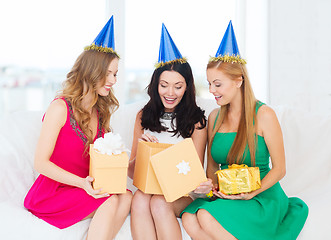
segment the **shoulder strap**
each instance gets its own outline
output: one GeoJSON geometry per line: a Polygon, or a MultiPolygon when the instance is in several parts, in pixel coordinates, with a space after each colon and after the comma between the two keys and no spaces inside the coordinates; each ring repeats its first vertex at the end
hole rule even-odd
{"type": "Polygon", "coordinates": [[[262,106],[266,104],[258,100],[256,101],[256,105],[255,110],[257,115],[258,109],[262,106]]]}
{"type": "Polygon", "coordinates": [[[217,113],[217,115],[214,122],[213,129],[214,131],[215,126],[219,116],[220,108],[217,113]]]}
{"type": "MultiPolygon", "coordinates": [[[[258,111],[258,109],[262,106],[266,104],[258,100],[256,102],[255,110],[256,116],[258,111]]],[[[255,125],[255,118],[253,118],[253,125],[255,125]]]]}

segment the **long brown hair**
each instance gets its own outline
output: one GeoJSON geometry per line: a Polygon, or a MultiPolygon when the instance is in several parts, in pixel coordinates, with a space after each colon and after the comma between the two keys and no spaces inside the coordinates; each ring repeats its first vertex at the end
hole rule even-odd
{"type": "Polygon", "coordinates": [[[113,53],[107,53],[90,50],[88,51],[84,51],[77,59],[71,70],[67,75],[67,79],[63,84],[63,90],[59,93],[59,97],[63,97],[70,101],[75,112],[77,123],[88,139],[86,146],[94,142],[92,130],[88,127],[91,119],[90,117],[90,113],[83,108],[82,101],[87,94],[89,93],[92,97],[89,108],[95,107],[99,114],[99,124],[102,130],[109,133],[111,127],[109,126],[111,114],[117,109],[119,105],[118,101],[114,95],[113,89],[111,88],[110,93],[106,97],[98,95],[97,90],[98,83],[105,83],[108,68],[111,61],[119,57],[113,53]]]}
{"type": "MultiPolygon", "coordinates": [[[[254,119],[256,119],[256,114],[255,110],[256,104],[256,99],[253,92],[249,79],[245,65],[238,63],[230,63],[218,61],[219,62],[210,62],[207,66],[207,70],[213,68],[221,71],[228,76],[233,80],[242,78],[243,80],[241,87],[242,100],[242,110],[237,133],[235,139],[231,148],[228,154],[227,160],[228,164],[238,163],[237,164],[242,163],[245,157],[244,154],[247,144],[250,154],[252,167],[256,165],[255,164],[256,130],[254,126],[254,119]]],[[[218,116],[217,120],[213,129],[212,134],[209,138],[208,145],[208,158],[212,158],[211,155],[211,146],[214,139],[216,133],[219,129],[228,113],[229,104],[221,107],[218,116]]]]}

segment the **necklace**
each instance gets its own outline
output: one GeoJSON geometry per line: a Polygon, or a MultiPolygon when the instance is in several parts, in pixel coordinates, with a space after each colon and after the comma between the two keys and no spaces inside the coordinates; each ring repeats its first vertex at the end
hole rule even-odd
{"type": "Polygon", "coordinates": [[[176,114],[173,112],[165,112],[161,115],[161,119],[166,120],[172,120],[175,116],[176,114]]]}

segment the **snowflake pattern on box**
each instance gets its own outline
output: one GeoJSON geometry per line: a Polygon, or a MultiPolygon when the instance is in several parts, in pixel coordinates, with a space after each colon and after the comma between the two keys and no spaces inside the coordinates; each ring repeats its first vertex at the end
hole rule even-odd
{"type": "Polygon", "coordinates": [[[182,162],[181,162],[175,166],[177,167],[179,171],[178,170],[178,174],[182,174],[181,173],[185,175],[187,175],[187,174],[191,169],[189,165],[189,162],[185,162],[183,159],[182,162]]]}

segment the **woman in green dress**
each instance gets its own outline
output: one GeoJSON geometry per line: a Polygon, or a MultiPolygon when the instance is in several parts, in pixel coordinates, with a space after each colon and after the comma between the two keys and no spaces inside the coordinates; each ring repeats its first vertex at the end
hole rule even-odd
{"type": "Polygon", "coordinates": [[[207,79],[209,83],[209,90],[215,97],[217,104],[221,107],[212,111],[208,119],[208,150],[207,175],[210,180],[197,188],[195,193],[207,193],[212,188],[215,199],[199,198],[194,201],[183,211],[182,216],[183,225],[188,234],[195,240],[201,239],[205,240],[212,239],[268,240],[273,239],[285,240],[290,239],[296,239],[302,229],[308,215],[308,207],[300,198],[288,198],[278,182],[284,177],[286,170],[284,146],[281,128],[274,111],[263,103],[255,99],[250,83],[245,65],[245,60],[240,57],[231,22],[230,23],[216,56],[211,59],[207,66],[207,79]],[[225,169],[233,163],[259,167],[261,180],[261,188],[252,192],[233,195],[226,195],[218,191],[217,180],[215,173],[221,164],[221,169],[225,169]],[[272,167],[268,167],[270,158],[272,167]]]}

